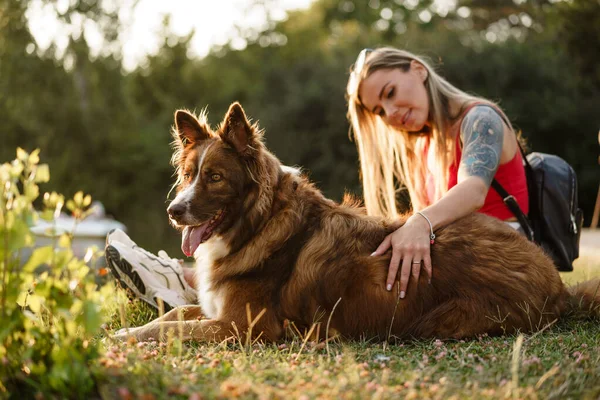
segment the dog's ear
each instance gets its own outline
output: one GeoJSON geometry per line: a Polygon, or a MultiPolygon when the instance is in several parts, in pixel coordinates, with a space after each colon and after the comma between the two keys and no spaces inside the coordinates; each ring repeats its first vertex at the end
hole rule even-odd
{"type": "Polygon", "coordinates": [[[230,106],[228,111],[221,126],[221,136],[222,140],[229,144],[240,154],[245,154],[252,139],[254,134],[254,129],[250,124],[241,105],[237,101],[230,106]]]}
{"type": "Polygon", "coordinates": [[[211,138],[211,133],[205,125],[200,123],[194,115],[185,110],[177,110],[175,113],[175,126],[179,139],[184,145],[190,143],[196,143],[211,138]]]}

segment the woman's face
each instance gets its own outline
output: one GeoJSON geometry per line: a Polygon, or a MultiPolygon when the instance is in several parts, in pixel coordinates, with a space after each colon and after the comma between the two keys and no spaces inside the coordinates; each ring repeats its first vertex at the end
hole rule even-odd
{"type": "Polygon", "coordinates": [[[358,93],[363,105],[372,113],[380,116],[390,126],[410,132],[420,132],[428,122],[429,110],[428,95],[424,83],[427,78],[427,71],[424,66],[416,61],[412,61],[410,69],[406,72],[398,68],[376,70],[361,82],[358,93]]]}

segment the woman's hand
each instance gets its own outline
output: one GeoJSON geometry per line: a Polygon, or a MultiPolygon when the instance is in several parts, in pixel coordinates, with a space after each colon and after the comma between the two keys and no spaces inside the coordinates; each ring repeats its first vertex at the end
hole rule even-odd
{"type": "Polygon", "coordinates": [[[400,277],[400,298],[404,298],[407,288],[411,273],[414,279],[418,282],[422,264],[431,282],[432,270],[430,252],[430,228],[428,223],[425,218],[417,214],[415,214],[408,219],[404,225],[387,236],[372,255],[376,256],[384,254],[392,246],[392,256],[389,267],[386,285],[387,290],[390,291],[395,281],[400,264],[402,262],[400,277]]]}

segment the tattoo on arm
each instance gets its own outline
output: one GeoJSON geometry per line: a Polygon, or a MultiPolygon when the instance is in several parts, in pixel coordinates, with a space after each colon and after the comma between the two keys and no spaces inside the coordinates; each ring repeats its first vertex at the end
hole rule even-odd
{"type": "Polygon", "coordinates": [[[486,184],[489,187],[499,166],[503,143],[503,138],[504,132],[502,119],[496,111],[488,106],[476,106],[468,113],[463,120],[460,133],[463,145],[462,155],[459,170],[459,176],[479,176],[486,184]]]}

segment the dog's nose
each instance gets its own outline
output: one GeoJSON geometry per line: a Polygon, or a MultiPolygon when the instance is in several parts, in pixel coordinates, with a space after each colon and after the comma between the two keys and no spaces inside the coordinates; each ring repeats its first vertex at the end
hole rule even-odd
{"type": "Polygon", "coordinates": [[[186,209],[185,205],[180,203],[172,203],[167,209],[168,214],[171,218],[175,220],[179,220],[184,214],[186,209]]]}

